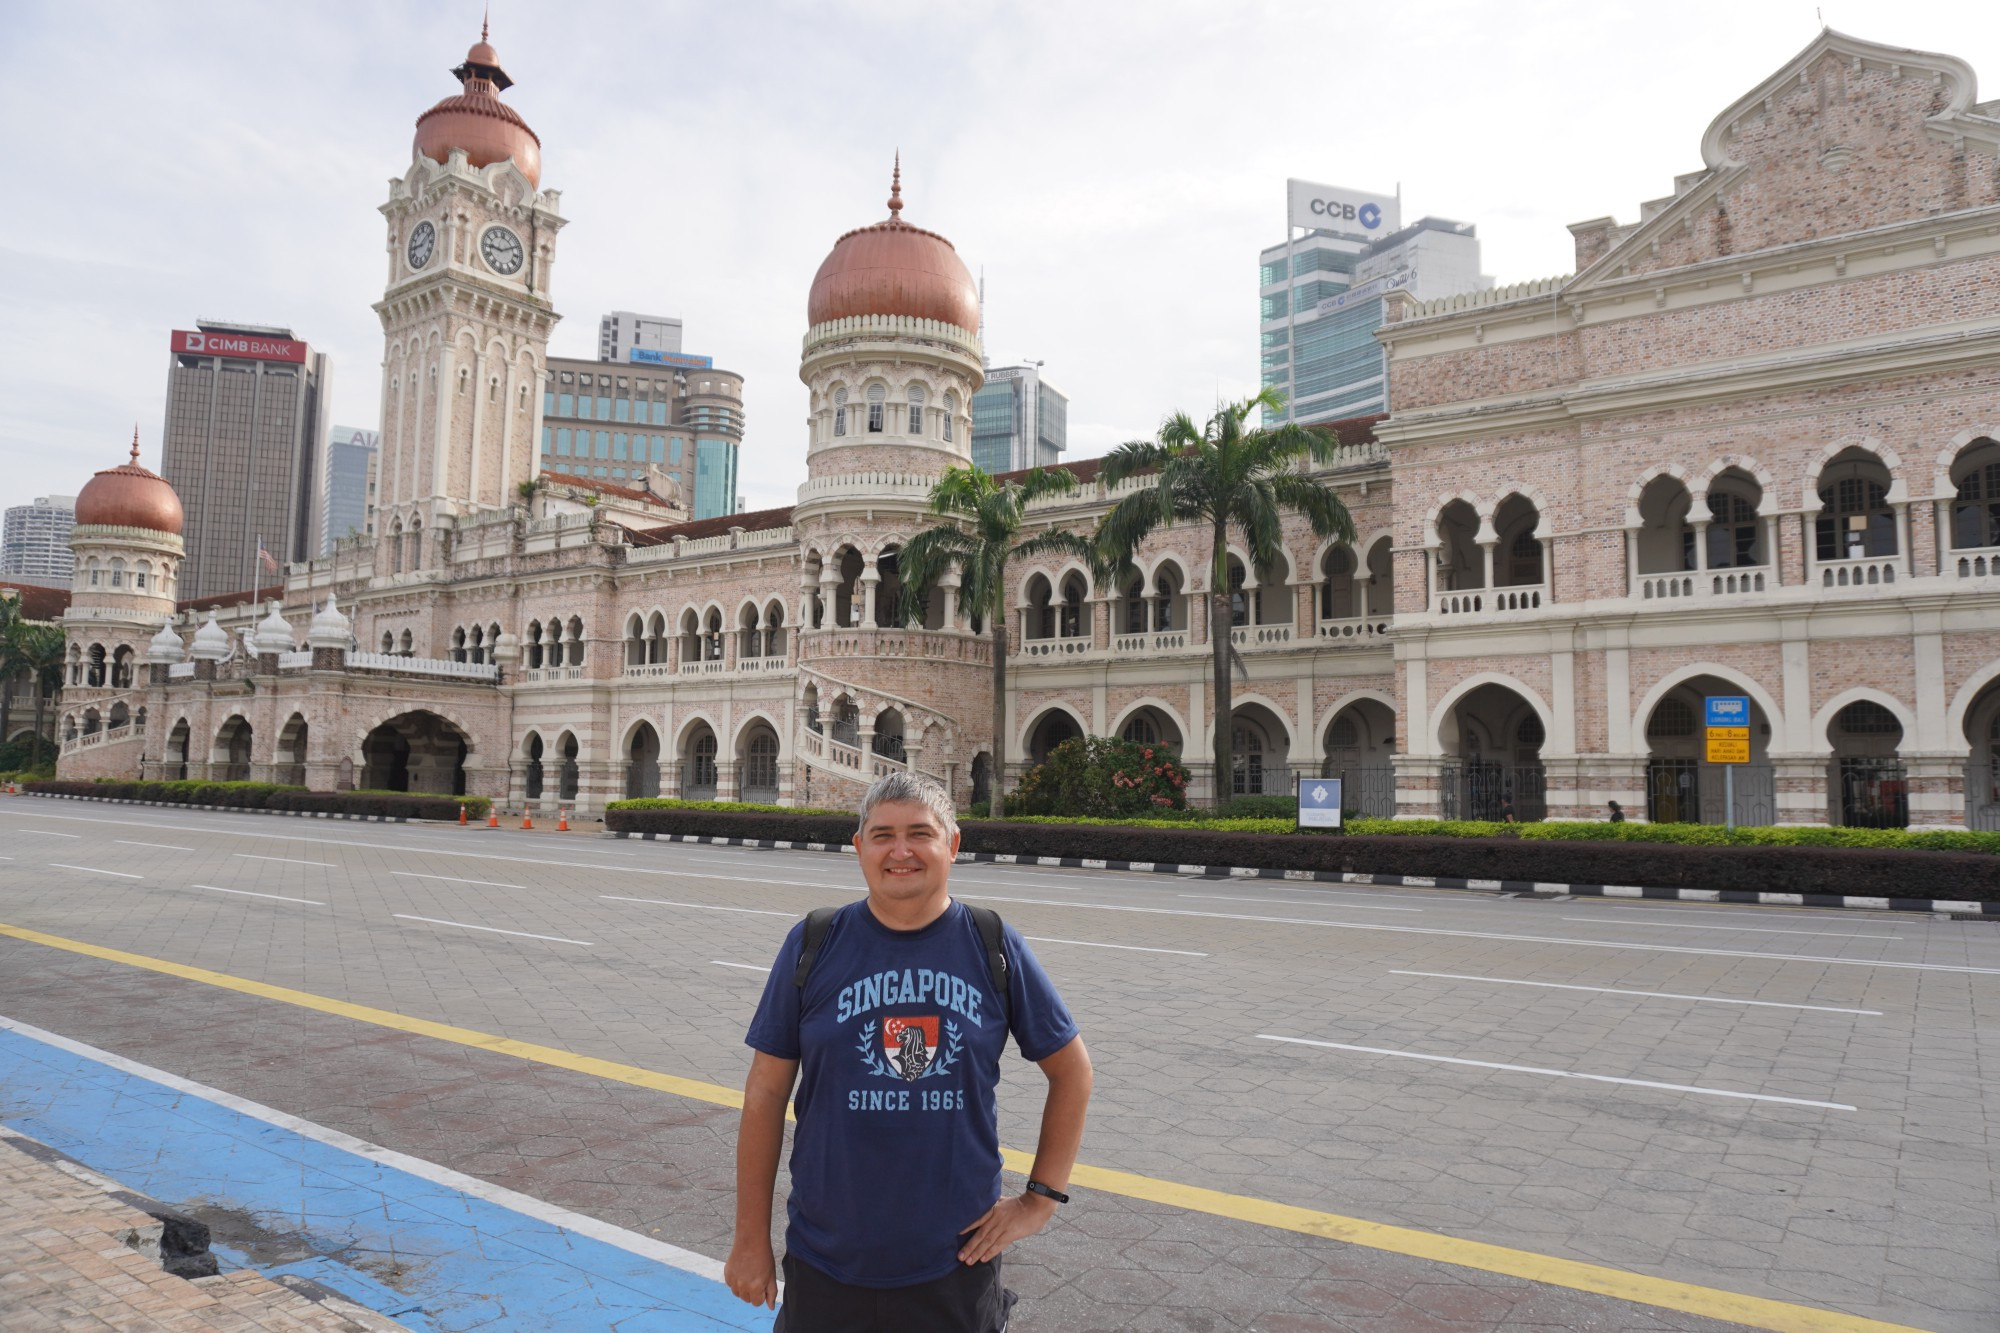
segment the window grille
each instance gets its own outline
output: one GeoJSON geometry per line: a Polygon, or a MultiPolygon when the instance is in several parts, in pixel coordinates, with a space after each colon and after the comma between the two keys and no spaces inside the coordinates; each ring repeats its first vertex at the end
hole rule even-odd
{"type": "Polygon", "coordinates": [[[1694,711],[1691,705],[1679,697],[1670,696],[1659,703],[1648,722],[1646,732],[1648,738],[1676,738],[1692,736],[1696,727],[1694,711]]]}

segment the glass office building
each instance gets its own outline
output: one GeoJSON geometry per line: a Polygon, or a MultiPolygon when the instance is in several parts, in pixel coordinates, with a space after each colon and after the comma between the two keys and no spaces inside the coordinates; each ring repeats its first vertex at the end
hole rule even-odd
{"type": "Polygon", "coordinates": [[[326,462],[320,554],[328,554],[337,538],[372,533],[371,512],[374,503],[380,436],[378,431],[335,425],[330,430],[326,462]]]}
{"type": "Polygon", "coordinates": [[[971,454],[974,465],[991,474],[1057,464],[1067,442],[1067,398],[1043,379],[1037,364],[988,369],[984,386],[974,395],[970,407],[972,421],[971,454]]]}
{"type": "Polygon", "coordinates": [[[671,479],[695,519],[736,513],[738,455],[744,428],[741,375],[699,366],[617,364],[551,357],[545,382],[541,466],[546,471],[640,487],[652,473],[671,479]]]}

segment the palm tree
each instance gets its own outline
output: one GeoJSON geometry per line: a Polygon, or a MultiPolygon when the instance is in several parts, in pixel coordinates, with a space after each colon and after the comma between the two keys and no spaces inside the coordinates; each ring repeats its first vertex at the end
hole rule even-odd
{"type": "Polygon", "coordinates": [[[9,737],[9,726],[14,678],[26,668],[18,659],[15,641],[18,628],[22,621],[18,597],[0,594],[0,745],[4,745],[9,737]]]}
{"type": "Polygon", "coordinates": [[[1261,409],[1268,421],[1284,410],[1283,395],[1268,387],[1251,399],[1221,405],[1202,428],[1183,412],[1165,420],[1155,440],[1124,443],[1107,456],[1099,475],[1108,489],[1137,474],[1155,474],[1156,482],[1119,500],[1100,522],[1096,537],[1103,561],[1122,582],[1134,572],[1133,557],[1154,530],[1178,523],[1199,523],[1208,529],[1213,738],[1217,799],[1221,800],[1233,769],[1232,699],[1228,541],[1232,529],[1244,535],[1254,566],[1276,564],[1282,544],[1281,514],[1287,510],[1305,516],[1316,537],[1354,540],[1352,517],[1330,487],[1308,475],[1298,466],[1302,460],[1331,461],[1337,442],[1330,432],[1295,424],[1246,428],[1248,414],[1261,409]]]}
{"type": "Polygon", "coordinates": [[[1004,817],[1006,662],[1008,643],[1007,567],[1011,560],[1055,554],[1080,556],[1091,563],[1094,577],[1100,569],[1089,539],[1056,527],[1024,539],[1020,536],[1028,504],[1045,496],[1074,493],[1079,483],[1065,468],[1033,469],[1020,479],[1001,482],[974,465],[950,469],[932,488],[928,512],[948,520],[916,534],[897,554],[903,585],[899,615],[904,624],[920,622],[933,582],[955,567],[960,577],[959,603],[968,615],[982,619],[992,635],[993,703],[991,817],[1004,817]]]}
{"type": "Polygon", "coordinates": [[[36,687],[32,767],[40,767],[46,704],[62,686],[64,673],[65,633],[58,625],[21,622],[16,624],[10,637],[18,654],[20,667],[31,675],[36,687]]]}

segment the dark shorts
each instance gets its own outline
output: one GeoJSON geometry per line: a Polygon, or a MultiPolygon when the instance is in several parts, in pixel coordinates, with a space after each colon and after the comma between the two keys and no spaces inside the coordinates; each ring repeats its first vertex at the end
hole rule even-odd
{"type": "Polygon", "coordinates": [[[976,1266],[960,1265],[951,1275],[914,1286],[880,1289],[846,1284],[787,1254],[781,1262],[785,1288],[773,1333],[1004,1333],[1015,1297],[1001,1286],[999,1258],[976,1266]]]}

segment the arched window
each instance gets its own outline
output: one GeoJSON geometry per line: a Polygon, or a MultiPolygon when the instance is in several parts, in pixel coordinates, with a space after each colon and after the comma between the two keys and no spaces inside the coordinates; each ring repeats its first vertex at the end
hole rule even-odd
{"type": "Polygon", "coordinates": [[[397,574],[403,572],[403,534],[401,522],[397,520],[392,524],[389,536],[391,574],[397,574]]]}
{"type": "Polygon", "coordinates": [[[405,629],[400,636],[400,654],[407,657],[414,657],[414,638],[411,630],[405,629]]]}
{"type": "Polygon", "coordinates": [[[883,385],[875,384],[867,388],[867,433],[882,433],[884,429],[884,410],[886,391],[883,385]]]}
{"type": "Polygon", "coordinates": [[[1354,605],[1354,560],[1348,549],[1343,546],[1333,546],[1322,561],[1323,577],[1320,586],[1319,613],[1322,620],[1346,619],[1358,613],[1354,605]]]}
{"type": "Polygon", "coordinates": [[[450,660],[462,663],[468,661],[466,641],[467,637],[463,627],[454,628],[451,640],[451,645],[449,653],[450,660]]]}
{"type": "Polygon", "coordinates": [[[546,665],[552,668],[564,665],[563,624],[559,617],[548,622],[544,658],[546,665]]]}
{"type": "Polygon", "coordinates": [[[1833,462],[1821,475],[1818,493],[1824,509],[1815,521],[1816,555],[1822,561],[1872,558],[1897,555],[1896,517],[1885,496],[1891,481],[1886,468],[1875,455],[1852,449],[1833,462]]]}
{"type": "Polygon", "coordinates": [[[140,561],[135,572],[135,586],[139,591],[148,589],[151,570],[150,562],[140,561]]]}
{"type": "Polygon", "coordinates": [[[948,443],[954,440],[954,423],[958,410],[959,400],[955,392],[947,391],[944,398],[945,407],[942,424],[942,439],[948,443]]]}
{"type": "MultiPolygon", "coordinates": [[[[1762,565],[1757,507],[1749,498],[1733,492],[1710,490],[1707,505],[1712,521],[1707,531],[1707,563],[1709,568],[1719,569],[1762,565]]],[[[1687,540],[1692,541],[1691,531],[1687,540]]]]}
{"type": "Polygon", "coordinates": [[[584,625],[580,617],[572,617],[569,622],[569,632],[570,646],[568,654],[570,665],[583,666],[585,654],[584,625]]]}
{"type": "Polygon", "coordinates": [[[1252,588],[1246,589],[1247,575],[1241,563],[1231,556],[1229,563],[1230,617],[1232,626],[1243,626],[1261,619],[1261,589],[1252,588]]]}
{"type": "Polygon", "coordinates": [[[92,557],[88,563],[88,578],[89,586],[96,587],[100,584],[101,572],[97,558],[92,557]]]}
{"type": "Polygon", "coordinates": [[[1155,617],[1154,630],[1159,631],[1172,631],[1175,627],[1175,602],[1178,592],[1178,585],[1165,568],[1157,573],[1155,581],[1155,617]]]}
{"type": "Polygon", "coordinates": [[[1142,713],[1129,720],[1122,729],[1120,735],[1123,740],[1140,745],[1153,745],[1159,742],[1158,731],[1150,717],[1142,713]]]}
{"type": "Polygon", "coordinates": [[[1059,633],[1062,637],[1078,637],[1084,632],[1084,609],[1086,593],[1083,580],[1080,576],[1073,574],[1065,578],[1062,585],[1059,633]]]}
{"type": "Polygon", "coordinates": [[[846,416],[848,397],[848,392],[845,388],[835,389],[834,397],[833,434],[836,438],[846,435],[846,416]]]}
{"type": "Polygon", "coordinates": [[[120,588],[124,585],[125,563],[123,559],[115,557],[110,561],[110,571],[111,575],[110,586],[114,588],[120,588]]]}
{"type": "Polygon", "coordinates": [[[102,644],[93,644],[88,651],[88,666],[85,676],[85,684],[92,687],[103,687],[107,684],[106,651],[102,644]]]}
{"type": "Polygon", "coordinates": [[[543,665],[544,654],[543,643],[543,627],[539,621],[529,623],[524,648],[526,669],[540,669],[543,665]]]}
{"type": "Polygon", "coordinates": [[[1646,734],[1649,739],[1665,739],[1693,736],[1696,727],[1694,709],[1683,698],[1669,695],[1656,707],[1646,726],[1646,734]]]}
{"type": "Polygon", "coordinates": [[[2000,546],[2000,443],[1984,438],[1976,441],[1960,454],[1952,467],[1957,482],[1952,522],[1952,546],[1959,549],[2000,546]]]}
{"type": "Polygon", "coordinates": [[[393,632],[385,630],[381,637],[380,650],[383,655],[389,655],[393,653],[395,648],[393,632]]]}
{"type": "Polygon", "coordinates": [[[1125,590],[1123,599],[1124,615],[1124,632],[1130,634],[1145,633],[1147,626],[1145,583],[1143,576],[1135,576],[1125,590]]]}
{"type": "Polygon", "coordinates": [[[413,571],[423,568],[423,538],[421,520],[413,519],[409,534],[410,548],[409,568],[413,571]]]}
{"type": "Polygon", "coordinates": [[[908,425],[907,434],[920,437],[924,434],[923,421],[926,393],[923,385],[912,383],[907,390],[908,412],[908,425]]]}

